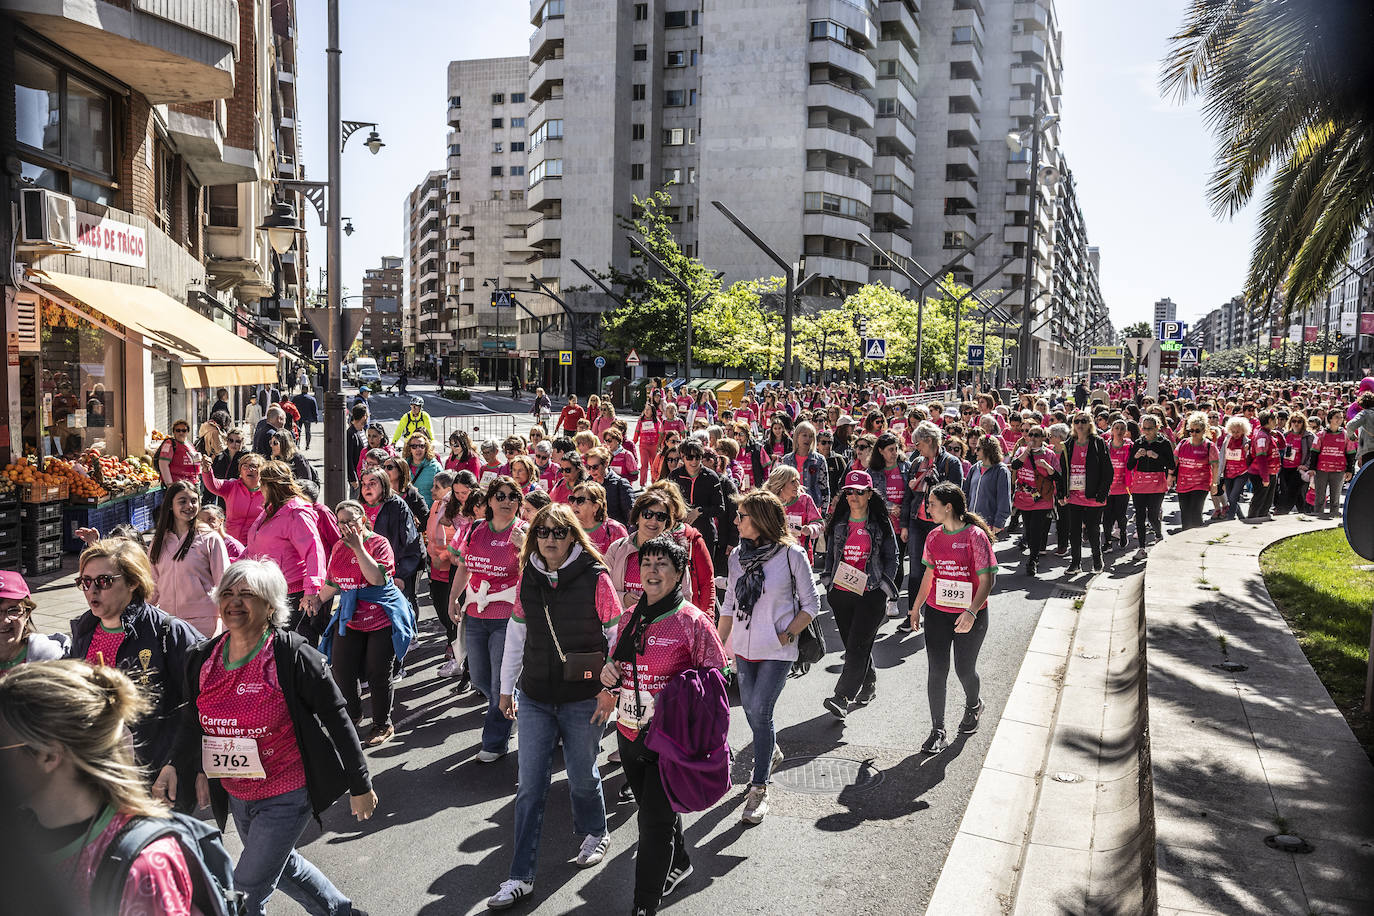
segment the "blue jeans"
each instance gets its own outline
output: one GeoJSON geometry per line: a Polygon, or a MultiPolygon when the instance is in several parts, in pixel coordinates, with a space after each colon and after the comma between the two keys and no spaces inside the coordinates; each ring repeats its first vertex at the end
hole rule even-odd
{"type": "Polygon", "coordinates": [[[515,848],[509,878],[533,883],[556,742],[561,735],[572,808],[574,832],[579,835],[604,836],[607,832],[606,813],[596,758],[604,726],[592,725],[591,718],[597,704],[596,698],[563,704],[541,703],[518,692],[519,748],[519,784],[515,801],[515,848]]]}
{"type": "Polygon", "coordinates": [[[489,699],[482,732],[482,749],[494,753],[507,752],[513,724],[499,710],[499,682],[508,619],[486,619],[467,615],[465,626],[465,640],[470,676],[473,686],[489,699]]]}
{"type": "Polygon", "coordinates": [[[773,751],[775,746],[774,709],[793,663],[785,660],[752,661],[736,657],[737,680],[742,706],[754,740],[754,763],[752,785],[765,787],[770,781],[773,751]]]}
{"type": "Polygon", "coordinates": [[[1234,478],[1223,478],[1222,482],[1228,503],[1227,513],[1229,518],[1240,518],[1240,500],[1249,481],[1249,475],[1243,473],[1234,478]]]}
{"type": "Polygon", "coordinates": [[[318,869],[295,850],[295,844],[312,816],[311,806],[306,788],[255,801],[248,801],[229,796],[229,808],[243,846],[243,851],[234,869],[235,886],[246,894],[248,916],[263,916],[268,900],[280,882],[285,892],[308,912],[317,916],[348,916],[352,911],[351,903],[318,869]]]}

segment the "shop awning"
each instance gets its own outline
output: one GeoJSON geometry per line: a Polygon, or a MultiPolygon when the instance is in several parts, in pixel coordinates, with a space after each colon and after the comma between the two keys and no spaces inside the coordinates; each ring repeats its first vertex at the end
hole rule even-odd
{"type": "Polygon", "coordinates": [[[141,335],[145,346],[165,350],[181,363],[183,381],[188,389],[273,384],[278,381],[278,358],[197,313],[182,303],[154,288],[114,282],[47,271],[34,274],[38,281],[79,301],[91,309],[141,335]]]}

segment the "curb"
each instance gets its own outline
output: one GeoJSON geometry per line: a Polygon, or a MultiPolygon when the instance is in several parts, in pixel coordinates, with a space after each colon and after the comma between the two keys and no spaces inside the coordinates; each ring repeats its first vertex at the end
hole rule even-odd
{"type": "Polygon", "coordinates": [[[1147,912],[1153,908],[1153,888],[1149,878],[1153,836],[1148,829],[1149,793],[1141,778],[1150,771],[1143,754],[1142,603],[1143,571],[1123,564],[1119,578],[1099,573],[1080,599],[1057,597],[1047,600],[926,913],[931,914],[1056,914],[1100,911],[1147,912]]]}

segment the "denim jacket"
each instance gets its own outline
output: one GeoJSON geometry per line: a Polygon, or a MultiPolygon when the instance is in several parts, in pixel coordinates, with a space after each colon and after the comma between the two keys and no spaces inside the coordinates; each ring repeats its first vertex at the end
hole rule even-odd
{"type": "MultiPolygon", "coordinates": [[[[819,510],[824,514],[828,511],[830,500],[830,486],[828,470],[826,462],[819,454],[813,451],[807,455],[800,470],[802,489],[809,494],[819,510]]],[[[796,467],[796,453],[790,451],[780,460],[783,465],[796,467]]]]}
{"type": "MultiPolygon", "coordinates": [[[[873,546],[865,569],[870,589],[877,584],[889,599],[899,596],[896,582],[898,558],[896,536],[884,504],[877,499],[870,502],[870,508],[866,526],[873,546]]],[[[849,520],[846,512],[833,529],[828,530],[826,536],[827,548],[820,580],[823,586],[828,590],[842,556],[848,534],[849,520]]]]}

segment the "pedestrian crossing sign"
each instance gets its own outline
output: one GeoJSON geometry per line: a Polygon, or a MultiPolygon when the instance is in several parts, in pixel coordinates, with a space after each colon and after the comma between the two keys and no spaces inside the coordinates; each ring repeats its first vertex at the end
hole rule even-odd
{"type": "Polygon", "coordinates": [[[1186,365],[1195,365],[1199,363],[1199,348],[1195,347],[1182,347],[1180,351],[1179,363],[1186,365]]]}
{"type": "Polygon", "coordinates": [[[572,351],[566,350],[561,350],[559,353],[559,364],[562,365],[568,366],[572,365],[572,351]]]}
{"type": "Polygon", "coordinates": [[[505,290],[495,290],[492,294],[490,303],[492,308],[508,307],[512,307],[514,303],[513,297],[509,291],[505,290]]]}
{"type": "Polygon", "coordinates": [[[316,338],[312,338],[312,360],[321,360],[327,357],[326,351],[322,342],[316,338]]]}
{"type": "Polygon", "coordinates": [[[862,347],[863,359],[868,360],[886,360],[886,338],[866,338],[862,340],[862,347]]]}

